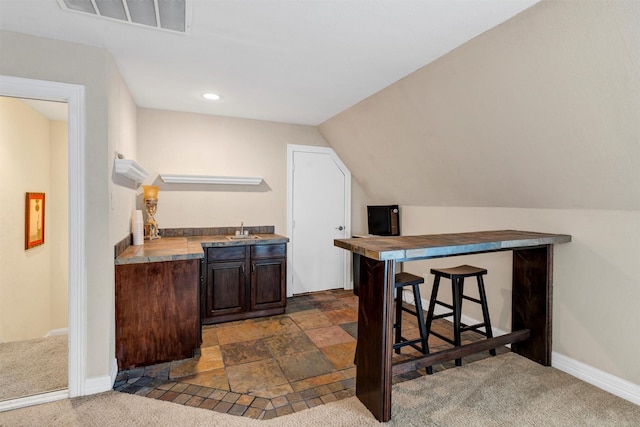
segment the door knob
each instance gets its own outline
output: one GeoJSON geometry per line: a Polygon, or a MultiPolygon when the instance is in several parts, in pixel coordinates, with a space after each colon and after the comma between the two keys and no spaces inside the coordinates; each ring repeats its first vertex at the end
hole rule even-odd
{"type": "Polygon", "coordinates": [[[342,226],[340,226],[336,228],[337,230],[341,231],[345,228],[342,226]]]}

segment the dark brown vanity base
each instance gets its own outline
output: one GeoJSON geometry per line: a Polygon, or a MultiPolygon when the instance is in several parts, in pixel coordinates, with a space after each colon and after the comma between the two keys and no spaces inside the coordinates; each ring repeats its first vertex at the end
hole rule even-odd
{"type": "Polygon", "coordinates": [[[209,247],[206,251],[206,262],[204,266],[204,284],[202,292],[202,324],[210,324],[280,314],[284,313],[286,305],[286,244],[260,244],[241,246],[219,247],[209,247]]]}
{"type": "MultiPolygon", "coordinates": [[[[288,238],[272,234],[253,234],[245,239],[236,239],[233,234],[192,235],[191,229],[179,229],[185,234],[189,231],[190,236],[166,237],[137,246],[129,246],[117,254],[115,262],[116,353],[119,370],[193,357],[201,343],[201,322],[208,324],[284,313],[286,302],[286,245],[288,238]]],[[[250,232],[268,230],[272,227],[252,227],[250,232]]],[[[200,231],[213,231],[210,229],[196,229],[200,231]]]]}
{"type": "Polygon", "coordinates": [[[115,313],[116,335],[116,354],[119,369],[129,369],[133,367],[152,365],[157,363],[193,357],[194,351],[200,347],[201,337],[198,307],[199,259],[191,260],[115,265],[115,313]]]}

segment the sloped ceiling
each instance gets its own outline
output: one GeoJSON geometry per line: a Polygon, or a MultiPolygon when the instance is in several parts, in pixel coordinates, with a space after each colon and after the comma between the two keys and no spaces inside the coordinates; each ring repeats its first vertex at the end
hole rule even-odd
{"type": "Polygon", "coordinates": [[[377,203],[398,203],[402,205],[639,210],[640,206],[640,38],[636,27],[640,19],[640,2],[574,2],[550,1],[540,3],[511,20],[477,38],[320,125],[319,129],[349,168],[366,193],[377,203]]]}
{"type": "MultiPolygon", "coordinates": [[[[534,4],[540,0],[215,0],[188,1],[189,28],[186,33],[171,32],[62,9],[56,0],[0,0],[0,29],[105,48],[113,57],[137,105],[141,107],[300,124],[315,125],[322,122],[534,4]],[[207,101],[200,96],[206,92],[216,92],[222,97],[218,102],[207,101]]],[[[72,4],[91,8],[88,1],[67,1],[72,4]]],[[[104,1],[100,5],[123,6],[121,1],[104,1]]],[[[127,2],[139,6],[144,2],[127,2]]]]}

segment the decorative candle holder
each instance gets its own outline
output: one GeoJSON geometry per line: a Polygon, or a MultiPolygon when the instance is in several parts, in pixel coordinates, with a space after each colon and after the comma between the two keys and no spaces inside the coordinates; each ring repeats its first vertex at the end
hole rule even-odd
{"type": "Polygon", "coordinates": [[[160,238],[158,226],[154,216],[157,209],[158,197],[157,197],[159,186],[143,185],[145,207],[147,214],[147,220],[145,226],[145,234],[149,240],[154,240],[160,238]]]}

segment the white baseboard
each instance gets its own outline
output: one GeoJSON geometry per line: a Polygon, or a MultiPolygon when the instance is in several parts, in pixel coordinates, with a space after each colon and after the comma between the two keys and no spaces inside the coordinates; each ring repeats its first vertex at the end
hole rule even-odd
{"type": "MultiPolygon", "coordinates": [[[[552,352],[552,367],[564,372],[601,389],[640,406],[640,385],[635,384],[605,372],[556,352],[552,352]]],[[[402,300],[410,304],[414,304],[413,293],[404,291],[402,300]]],[[[461,319],[462,323],[471,324],[481,323],[477,320],[462,314],[461,319]]],[[[509,332],[492,327],[494,337],[508,333],[509,332]]],[[[449,311],[445,307],[436,306],[435,311],[436,315],[449,311]]],[[[427,311],[429,302],[421,298],[423,309],[427,311]]]]}
{"type": "Polygon", "coordinates": [[[59,329],[55,329],[48,332],[45,336],[46,337],[48,337],[60,335],[68,335],[68,328],[61,328],[59,329]]]}
{"type": "Polygon", "coordinates": [[[586,364],[556,352],[552,352],[552,367],[553,367],[608,392],[622,398],[635,404],[640,406],[640,385],[635,384],[610,374],[586,364]]]}
{"type": "MultiPolygon", "coordinates": [[[[57,329],[51,330],[44,335],[45,338],[48,337],[60,335],[68,335],[68,328],[59,328],[61,329],[57,329]]],[[[0,340],[0,344],[4,343],[4,342],[1,338],[0,340]]]]}
{"type": "Polygon", "coordinates": [[[117,367],[117,360],[114,358],[112,362],[109,375],[102,376],[100,377],[88,378],[85,383],[84,391],[84,395],[88,395],[100,393],[111,390],[115,382],[118,370],[117,367]]]}
{"type": "Polygon", "coordinates": [[[113,358],[112,361],[110,372],[110,388],[113,388],[117,375],[118,371],[118,367],[117,358],[113,358]]]}
{"type": "MultiPolygon", "coordinates": [[[[465,324],[470,325],[476,324],[481,322],[463,314],[461,316],[461,322],[465,324]]],[[[403,293],[403,301],[410,304],[415,305],[413,293],[409,291],[403,293]]],[[[435,315],[439,315],[451,311],[446,308],[438,305],[437,304],[434,310],[435,315]]],[[[492,326],[492,333],[494,337],[507,334],[508,332],[492,326]]],[[[429,300],[425,301],[422,297],[421,299],[422,307],[425,312],[429,306],[429,300]]],[[[443,318],[446,320],[453,321],[452,316],[443,318]]]]}
{"type": "Polygon", "coordinates": [[[0,412],[12,410],[35,405],[52,402],[69,398],[69,393],[67,389],[59,391],[34,395],[15,399],[0,401],[0,412]]]}

